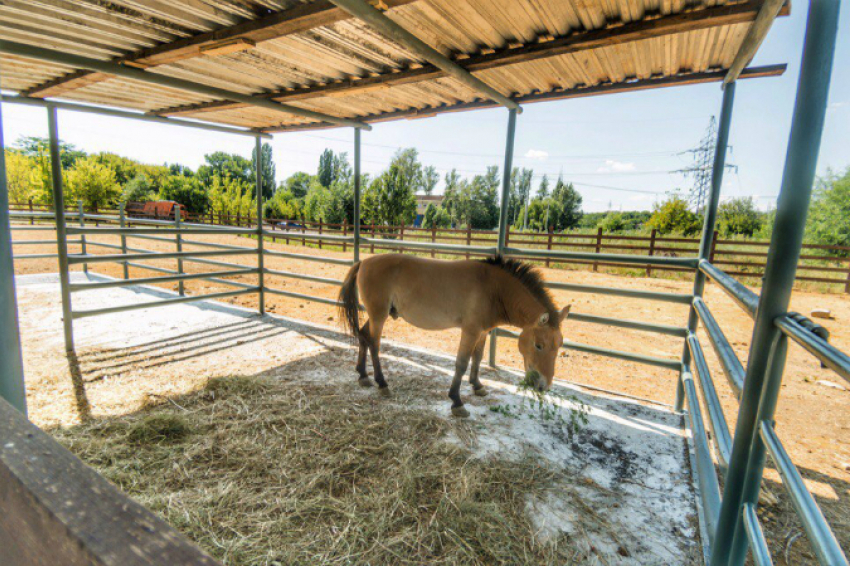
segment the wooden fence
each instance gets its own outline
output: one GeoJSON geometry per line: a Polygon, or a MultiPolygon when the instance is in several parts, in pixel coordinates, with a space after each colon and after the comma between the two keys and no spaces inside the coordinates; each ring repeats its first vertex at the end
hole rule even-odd
{"type": "MultiPolygon", "coordinates": [[[[582,233],[574,232],[527,232],[512,230],[509,225],[505,244],[510,247],[603,254],[611,252],[636,256],[634,263],[625,267],[640,270],[650,277],[655,271],[688,272],[688,268],[668,266],[650,266],[640,262],[641,256],[691,257],[698,255],[699,237],[665,237],[652,230],[649,235],[627,235],[605,232],[600,228],[593,232],[582,233]]],[[[497,231],[450,228],[428,228],[361,224],[361,234],[368,238],[416,242],[449,243],[471,246],[497,246],[497,231]]],[[[850,293],[850,247],[804,243],[796,280],[842,286],[845,293],[850,293]]],[[[715,234],[708,259],[731,275],[758,280],[763,276],[769,242],[747,239],[722,239],[715,234]]],[[[273,241],[347,251],[351,244],[317,241],[297,236],[306,234],[352,235],[354,228],[347,222],[341,224],[270,218],[264,220],[273,231],[281,231],[281,236],[272,236],[273,241]]],[[[242,227],[254,226],[257,220],[250,213],[245,215],[210,211],[202,214],[189,214],[186,220],[191,222],[242,227]]],[[[484,255],[471,252],[439,251],[391,247],[369,242],[362,247],[372,253],[382,250],[389,250],[435,256],[462,256],[467,258],[484,255]]],[[[549,267],[568,264],[589,266],[595,272],[600,267],[624,267],[603,261],[526,258],[549,267]]],[[[30,202],[10,204],[10,210],[44,211],[50,208],[30,202]]],[[[95,210],[90,212],[117,214],[115,210],[95,210]]],[[[72,214],[76,209],[68,208],[72,214]]]]}

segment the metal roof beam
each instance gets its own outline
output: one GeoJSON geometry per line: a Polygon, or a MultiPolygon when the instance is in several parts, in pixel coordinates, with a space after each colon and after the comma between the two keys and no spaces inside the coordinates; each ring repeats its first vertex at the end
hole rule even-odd
{"type": "MultiPolygon", "coordinates": [[[[666,77],[643,79],[620,83],[612,83],[579,88],[556,90],[550,92],[538,93],[517,97],[517,101],[523,104],[629,92],[676,86],[721,82],[728,72],[728,69],[717,70],[666,77]]],[[[389,112],[361,117],[365,123],[376,123],[404,119],[413,119],[433,116],[437,114],[494,108],[499,105],[491,101],[475,101],[435,107],[389,112]]],[[[786,71],[786,64],[746,68],[739,76],[743,79],[780,76],[786,71]]],[[[335,125],[327,123],[262,128],[260,131],[272,133],[294,131],[303,131],[334,128],[335,125]]]]}
{"type": "Polygon", "coordinates": [[[398,43],[426,60],[463,84],[505,107],[522,112],[519,104],[479,79],[457,63],[453,61],[412,34],[380,11],[369,4],[364,0],[330,0],[331,2],[365,22],[388,38],[398,43]]]}
{"type": "MultiPolygon", "coordinates": [[[[471,72],[497,68],[503,66],[649,39],[754,21],[763,5],[765,0],[749,0],[741,3],[720,5],[589,31],[575,32],[546,41],[532,41],[523,46],[506,47],[489,54],[477,54],[460,58],[456,54],[455,59],[458,65],[471,72]]],[[[436,79],[447,76],[442,70],[431,64],[426,64],[420,68],[394,69],[373,77],[354,77],[348,80],[265,93],[257,95],[283,102],[293,102],[329,96],[345,96],[436,79]]],[[[202,103],[184,105],[155,110],[152,114],[163,116],[176,116],[186,114],[197,114],[241,107],[223,100],[202,103]]],[[[787,14],[787,9],[783,9],[779,15],[787,14]]]]}
{"type": "Polygon", "coordinates": [[[341,118],[273,101],[269,99],[239,93],[173,77],[124,66],[110,61],[104,61],[15,42],[0,40],[0,52],[30,58],[47,61],[108,74],[185,91],[197,93],[207,96],[239,102],[273,111],[331,123],[338,126],[355,127],[365,129],[372,129],[369,125],[359,121],[341,118]]]}
{"type": "Polygon", "coordinates": [[[752,60],[771,27],[774,21],[786,5],[786,0],[765,0],[742,43],[735,57],[723,82],[724,86],[736,80],[744,69],[752,60]]]}

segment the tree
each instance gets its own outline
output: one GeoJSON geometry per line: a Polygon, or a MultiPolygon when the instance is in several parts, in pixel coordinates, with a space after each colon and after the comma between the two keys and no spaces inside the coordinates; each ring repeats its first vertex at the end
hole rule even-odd
{"type": "MultiPolygon", "coordinates": [[[[269,143],[262,143],[261,148],[262,165],[261,172],[263,199],[265,200],[270,199],[275,191],[276,184],[275,177],[276,169],[273,160],[272,149],[269,143]]],[[[252,163],[256,171],[257,156],[256,145],[252,152],[252,163]]]]}
{"type": "Polygon", "coordinates": [[[86,157],[76,161],[72,169],[68,171],[65,182],[65,191],[70,202],[81,200],[86,208],[105,207],[117,201],[121,193],[114,171],[102,164],[94,157],[86,157]]]}
{"type": "Polygon", "coordinates": [[[276,219],[296,219],[301,218],[303,213],[300,200],[294,196],[292,192],[284,189],[278,189],[270,199],[264,203],[264,214],[265,218],[276,219]]]}
{"type": "Polygon", "coordinates": [[[370,183],[364,195],[364,216],[373,222],[393,226],[411,223],[415,217],[416,210],[415,193],[419,179],[419,172],[415,149],[408,149],[397,152],[388,169],[370,183]]]}
{"type": "MultiPolygon", "coordinates": [[[[544,174],[541,180],[538,190],[537,196],[541,198],[545,198],[549,193],[549,183],[548,176],[544,174]]],[[[559,176],[559,182],[561,179],[559,176]]]]}
{"type": "Polygon", "coordinates": [[[480,229],[490,229],[497,225],[499,216],[498,195],[499,178],[497,166],[489,166],[485,174],[475,176],[471,182],[461,181],[457,191],[454,207],[454,218],[473,228],[480,229]]]}
{"type": "Polygon", "coordinates": [[[296,172],[290,176],[284,181],[279,190],[282,189],[291,193],[296,198],[300,199],[305,197],[314,179],[312,176],[304,172],[296,172]]]}
{"type": "Polygon", "coordinates": [[[439,180],[439,174],[438,174],[435,166],[431,165],[423,168],[423,185],[422,187],[425,194],[431,196],[439,180]]]}
{"type": "Polygon", "coordinates": [[[647,223],[648,227],[657,229],[661,234],[665,234],[673,232],[681,233],[686,236],[694,234],[700,231],[701,227],[701,222],[700,217],[690,210],[687,202],[677,194],[673,194],[664,203],[655,203],[652,215],[647,223]]]}
{"type": "Polygon", "coordinates": [[[132,179],[125,185],[121,199],[123,202],[144,202],[156,199],[157,190],[153,185],[149,177],[142,172],[132,179]]]}
{"type": "Polygon", "coordinates": [[[626,226],[626,223],[622,213],[618,212],[610,211],[598,223],[598,228],[602,228],[603,232],[620,232],[624,230],[626,226]]]}
{"type": "Polygon", "coordinates": [[[199,167],[197,171],[197,175],[203,185],[208,186],[213,182],[213,178],[217,176],[221,178],[228,177],[240,183],[250,186],[253,194],[255,178],[253,162],[237,154],[232,154],[220,151],[205,155],[206,164],[199,167]]]}
{"type": "Polygon", "coordinates": [[[8,194],[8,199],[10,203],[24,203],[34,196],[34,186],[32,174],[36,167],[35,160],[19,151],[11,150],[5,150],[5,159],[8,194]]]}
{"type": "Polygon", "coordinates": [[[444,176],[445,183],[444,196],[442,203],[442,207],[444,208],[451,219],[454,220],[455,216],[457,201],[459,193],[461,181],[461,177],[455,169],[453,169],[444,176]]]}
{"type": "Polygon", "coordinates": [[[208,211],[210,206],[210,195],[201,184],[198,178],[179,175],[167,177],[159,191],[159,198],[163,200],[169,200],[177,202],[186,210],[191,213],[202,214],[208,211]]]}
{"type": "Polygon", "coordinates": [[[317,174],[317,179],[320,185],[324,187],[329,187],[333,180],[333,173],[334,169],[333,165],[334,161],[334,152],[330,149],[325,149],[320,157],[317,174]]]}
{"type": "Polygon", "coordinates": [[[550,225],[555,226],[559,230],[564,230],[569,229],[577,225],[580,221],[583,214],[581,209],[583,201],[582,196],[575,189],[572,183],[564,183],[560,176],[552,193],[552,199],[557,205],[552,208],[557,209],[557,215],[550,215],[550,225]]]}
{"type": "Polygon", "coordinates": [[[718,209],[719,231],[724,236],[740,235],[751,236],[760,230],[762,221],[762,216],[755,207],[752,197],[736,198],[720,204],[718,209]]]}
{"type": "Polygon", "coordinates": [[[253,188],[250,182],[225,176],[215,175],[207,189],[210,205],[216,212],[245,217],[256,214],[256,203],[253,197],[253,188]]]}
{"type": "Polygon", "coordinates": [[[533,170],[524,168],[521,170],[518,168],[513,168],[511,176],[510,193],[510,199],[508,205],[508,220],[513,219],[513,224],[520,226],[523,224],[516,221],[520,218],[525,219],[524,207],[528,204],[533,176],[533,170]]]}
{"type": "Polygon", "coordinates": [[[429,203],[424,214],[422,226],[428,228],[434,227],[435,218],[437,214],[437,207],[433,203],[429,203]]]}
{"type": "MultiPolygon", "coordinates": [[[[850,246],[850,167],[841,175],[829,171],[824,178],[819,178],[817,184],[812,205],[810,209],[806,227],[806,234],[809,240],[819,244],[829,245],[850,246]]],[[[831,251],[836,255],[846,256],[850,255],[847,251],[831,251]]]]}
{"type": "MultiPolygon", "coordinates": [[[[30,157],[42,154],[49,154],[49,142],[48,138],[27,136],[19,138],[15,145],[25,155],[30,157]]],[[[85,158],[87,154],[72,144],[59,140],[60,158],[62,165],[62,169],[69,169],[80,159],[85,158]]]]}

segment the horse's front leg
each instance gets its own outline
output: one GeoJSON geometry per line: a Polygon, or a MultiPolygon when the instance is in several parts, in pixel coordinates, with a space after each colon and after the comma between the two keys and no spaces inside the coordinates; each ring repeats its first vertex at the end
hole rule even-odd
{"type": "Polygon", "coordinates": [[[460,395],[460,388],[463,376],[468,368],[470,359],[475,349],[477,343],[480,337],[480,333],[471,332],[464,330],[461,337],[460,344],[455,366],[455,374],[449,392],[449,397],[453,402],[451,410],[454,416],[463,417],[468,417],[470,413],[463,405],[460,395]]]}
{"type": "Polygon", "coordinates": [[[487,333],[482,333],[472,355],[472,368],[471,366],[469,381],[473,388],[473,393],[478,396],[487,396],[487,389],[481,383],[479,379],[479,373],[481,361],[482,361],[487,337],[487,333]]]}

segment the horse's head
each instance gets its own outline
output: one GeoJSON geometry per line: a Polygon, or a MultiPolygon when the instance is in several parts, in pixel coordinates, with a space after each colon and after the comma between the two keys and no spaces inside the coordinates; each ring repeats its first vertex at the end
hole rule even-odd
{"type": "Polygon", "coordinates": [[[559,312],[552,315],[545,313],[531,325],[524,327],[520,335],[518,344],[520,353],[523,357],[526,374],[529,378],[530,384],[541,391],[547,390],[551,385],[554,377],[556,358],[563,342],[563,337],[559,326],[568,315],[570,310],[570,304],[559,312]],[[550,316],[555,316],[559,319],[555,321],[550,320],[550,316]]]}

